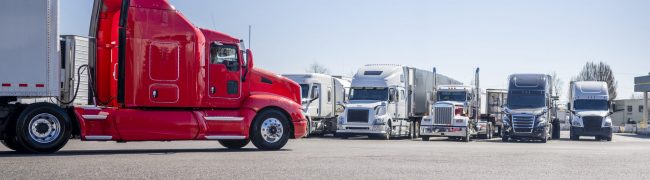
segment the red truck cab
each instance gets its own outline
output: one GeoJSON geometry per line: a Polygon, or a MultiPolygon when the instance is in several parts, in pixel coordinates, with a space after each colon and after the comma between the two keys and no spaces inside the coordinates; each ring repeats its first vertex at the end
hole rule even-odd
{"type": "Polygon", "coordinates": [[[96,37],[90,47],[91,61],[89,65],[92,95],[96,104],[91,106],[73,107],[65,115],[55,106],[44,104],[29,105],[18,119],[17,132],[2,141],[13,149],[30,152],[55,152],[62,148],[70,137],[76,135],[86,141],[120,141],[218,140],[225,147],[233,149],[244,147],[250,142],[261,150],[276,150],[282,148],[290,138],[300,138],[306,134],[306,120],[301,111],[300,86],[290,80],[267,71],[255,68],[251,50],[245,48],[241,40],[216,31],[196,27],[166,0],[95,0],[89,36],[96,37]],[[45,116],[32,111],[51,115],[45,116]],[[33,128],[33,132],[29,130],[34,122],[33,128]]]}

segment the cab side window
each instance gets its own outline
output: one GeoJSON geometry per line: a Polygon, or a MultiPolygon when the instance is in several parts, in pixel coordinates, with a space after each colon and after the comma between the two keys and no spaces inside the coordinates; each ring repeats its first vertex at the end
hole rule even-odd
{"type": "Polygon", "coordinates": [[[225,65],[227,70],[230,71],[239,71],[240,66],[239,68],[238,54],[237,47],[234,45],[220,45],[216,43],[212,43],[210,49],[210,63],[213,64],[221,64],[225,65]]]}

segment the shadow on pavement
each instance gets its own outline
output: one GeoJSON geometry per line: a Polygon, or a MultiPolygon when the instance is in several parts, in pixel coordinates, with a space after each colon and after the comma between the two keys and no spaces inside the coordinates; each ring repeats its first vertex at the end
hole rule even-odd
{"type": "MultiPolygon", "coordinates": [[[[0,157],[45,157],[68,156],[83,156],[106,155],[124,155],[135,154],[158,155],[167,155],[179,153],[208,153],[220,152],[224,153],[229,152],[264,152],[266,151],[261,151],[255,148],[244,148],[236,150],[231,150],[223,148],[211,148],[209,149],[145,149],[123,150],[63,150],[56,153],[50,154],[35,154],[21,153],[13,151],[6,151],[0,152],[0,157]]],[[[279,151],[290,151],[292,150],[286,149],[276,150],[279,151]]]]}
{"type": "Polygon", "coordinates": [[[646,139],[650,139],[650,136],[646,135],[632,134],[615,134],[618,136],[629,137],[633,138],[646,139]]]}

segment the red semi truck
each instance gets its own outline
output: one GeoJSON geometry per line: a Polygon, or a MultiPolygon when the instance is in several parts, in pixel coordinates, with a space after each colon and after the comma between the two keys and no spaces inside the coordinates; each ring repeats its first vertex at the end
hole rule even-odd
{"type": "Polygon", "coordinates": [[[70,58],[65,57],[66,51],[60,49],[66,41],[60,41],[57,29],[58,0],[29,1],[17,0],[3,0],[0,4],[3,8],[2,17],[0,23],[13,23],[15,26],[3,26],[1,30],[3,41],[0,45],[0,58],[3,64],[0,73],[0,138],[7,147],[14,150],[33,153],[53,153],[63,147],[70,138],[78,137],[84,141],[162,141],[185,140],[216,140],[225,147],[233,149],[240,148],[251,142],[258,148],[264,150],[276,150],[282,148],[290,138],[300,138],[306,133],[306,121],[301,109],[301,90],[299,85],[283,77],[254,67],[252,52],[244,47],[243,41],[219,32],[196,27],[166,0],[95,0],[90,26],[90,38],[87,52],[89,65],[77,69],[65,65],[70,58]],[[78,83],[88,86],[89,105],[70,105],[79,94],[70,95],[62,85],[78,83]],[[88,72],[88,78],[62,76],[74,74],[79,75],[88,72]],[[79,79],[89,79],[85,83],[79,79]]]}

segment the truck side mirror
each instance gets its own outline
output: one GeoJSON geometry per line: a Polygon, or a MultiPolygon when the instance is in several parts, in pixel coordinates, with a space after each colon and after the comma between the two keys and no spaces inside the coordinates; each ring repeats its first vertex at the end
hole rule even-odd
{"type": "Polygon", "coordinates": [[[311,99],[312,101],[318,99],[320,96],[319,88],[312,88],[311,99]]]}
{"type": "Polygon", "coordinates": [[[252,69],[254,67],[254,63],[252,51],[249,49],[247,49],[246,52],[246,64],[247,68],[252,69]]]}
{"type": "Polygon", "coordinates": [[[242,66],[244,70],[242,77],[241,77],[243,82],[245,82],[248,76],[249,72],[253,67],[254,62],[253,61],[253,57],[252,52],[250,49],[246,49],[245,54],[245,64],[242,66]]]}

